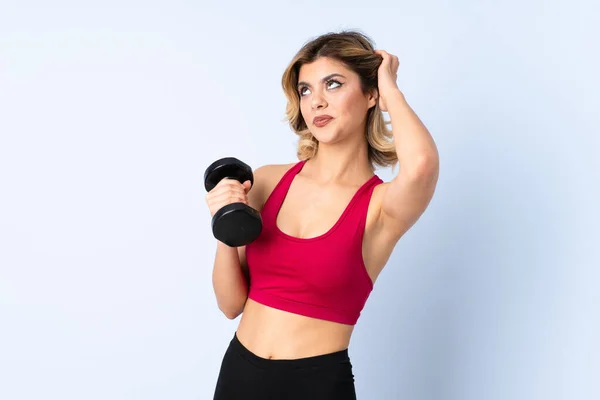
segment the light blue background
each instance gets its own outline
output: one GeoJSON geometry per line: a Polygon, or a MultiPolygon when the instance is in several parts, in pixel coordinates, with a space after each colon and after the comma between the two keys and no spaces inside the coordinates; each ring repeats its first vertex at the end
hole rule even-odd
{"type": "MultiPolygon", "coordinates": [[[[425,215],[398,244],[357,325],[350,347],[359,399],[511,400],[600,399],[599,146],[599,63],[600,9],[596,1],[517,1],[241,2],[142,1],[54,2],[2,0],[0,12],[0,399],[120,400],[211,399],[222,355],[239,321],[228,321],[217,309],[210,280],[215,247],[202,181],[205,167],[220,156],[236,156],[254,166],[295,161],[295,136],[283,121],[285,100],[280,84],[282,71],[305,40],[329,31],[357,28],[373,38],[377,46],[400,57],[399,85],[436,140],[442,160],[438,191],[425,215]]],[[[385,181],[393,177],[390,170],[377,171],[385,181]]]]}

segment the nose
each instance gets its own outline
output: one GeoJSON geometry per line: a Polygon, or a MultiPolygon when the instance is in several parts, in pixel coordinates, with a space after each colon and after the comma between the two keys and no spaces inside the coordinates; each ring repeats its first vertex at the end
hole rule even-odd
{"type": "Polygon", "coordinates": [[[315,91],[316,92],[312,95],[312,99],[311,105],[313,110],[317,109],[321,109],[327,107],[327,103],[323,96],[315,91]]]}

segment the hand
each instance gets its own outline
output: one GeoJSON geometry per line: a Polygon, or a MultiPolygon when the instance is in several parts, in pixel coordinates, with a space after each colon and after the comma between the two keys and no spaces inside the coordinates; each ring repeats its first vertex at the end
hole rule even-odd
{"type": "Polygon", "coordinates": [[[206,194],[205,198],[210,210],[211,217],[215,215],[216,212],[224,206],[233,203],[240,202],[248,205],[248,199],[247,194],[251,187],[251,183],[250,180],[245,181],[243,184],[234,179],[224,178],[210,191],[206,194]]]}
{"type": "Polygon", "coordinates": [[[385,102],[385,99],[391,96],[393,92],[399,91],[396,80],[397,80],[397,73],[399,66],[399,61],[397,56],[388,53],[382,50],[375,50],[374,52],[382,56],[383,60],[378,70],[378,79],[379,105],[380,109],[387,112],[387,106],[385,102]]]}

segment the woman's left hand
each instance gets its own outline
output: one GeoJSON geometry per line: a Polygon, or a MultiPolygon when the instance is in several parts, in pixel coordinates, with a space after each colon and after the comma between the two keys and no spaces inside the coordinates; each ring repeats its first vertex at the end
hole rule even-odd
{"type": "Polygon", "coordinates": [[[379,105],[380,109],[387,112],[387,107],[385,101],[386,97],[391,95],[399,90],[397,83],[397,73],[399,66],[399,60],[397,56],[390,54],[383,50],[375,50],[374,52],[382,56],[383,60],[378,70],[378,79],[379,105]]]}

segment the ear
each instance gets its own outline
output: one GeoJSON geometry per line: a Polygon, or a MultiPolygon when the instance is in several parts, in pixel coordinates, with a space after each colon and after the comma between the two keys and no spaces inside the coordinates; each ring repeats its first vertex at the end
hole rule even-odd
{"type": "Polygon", "coordinates": [[[367,97],[368,101],[368,107],[369,109],[377,104],[379,95],[378,96],[378,91],[377,89],[373,89],[368,93],[367,97]]]}

